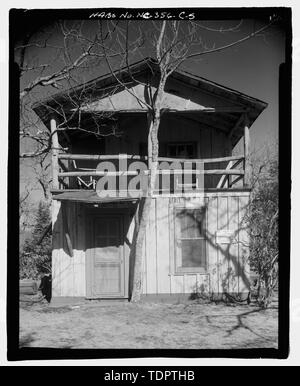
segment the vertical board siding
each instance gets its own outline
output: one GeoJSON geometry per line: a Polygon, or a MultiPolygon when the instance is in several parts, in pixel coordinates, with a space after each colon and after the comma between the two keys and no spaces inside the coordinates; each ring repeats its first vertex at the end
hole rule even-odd
{"type": "MultiPolygon", "coordinates": [[[[156,206],[152,206],[150,222],[147,230],[146,239],[145,262],[146,270],[147,294],[159,294],[194,293],[197,286],[213,293],[221,293],[225,292],[234,293],[239,292],[239,284],[241,273],[239,269],[239,258],[240,248],[238,243],[239,239],[246,239],[247,235],[239,229],[241,198],[244,203],[248,203],[248,196],[241,197],[230,194],[228,195],[224,194],[212,195],[207,195],[204,200],[206,208],[207,232],[206,250],[207,256],[207,274],[175,274],[174,269],[175,252],[174,239],[175,232],[174,227],[174,205],[183,204],[188,200],[183,198],[172,199],[162,198],[156,199],[156,206]],[[233,240],[227,244],[216,244],[216,234],[217,230],[230,230],[234,236],[233,240]]],[[[199,207],[203,202],[199,197],[199,207]]],[[[244,245],[244,256],[247,252],[244,245]]]]}
{"type": "Polygon", "coordinates": [[[86,278],[85,255],[85,217],[84,208],[82,204],[76,204],[76,212],[74,220],[76,224],[76,230],[75,234],[76,236],[76,240],[74,240],[74,277],[75,281],[74,290],[74,296],[85,296],[86,290],[86,278]]]}
{"type": "Polygon", "coordinates": [[[247,231],[243,222],[244,218],[245,218],[248,204],[249,201],[247,197],[239,197],[239,222],[240,226],[239,231],[239,268],[240,266],[239,273],[239,293],[248,292],[250,289],[250,270],[248,258],[249,256],[249,240],[247,231]]]}
{"type": "Polygon", "coordinates": [[[53,238],[52,266],[53,276],[53,297],[58,296],[86,296],[85,249],[85,221],[82,205],[74,203],[60,203],[59,201],[53,200],[53,204],[56,206],[59,213],[57,217],[57,221],[53,218],[55,224],[54,229],[55,234],[53,238]],[[63,224],[61,209],[61,205],[65,205],[67,214],[69,233],[73,249],[73,258],[69,255],[65,239],[65,231],[63,224]]]}
{"type": "MultiPolygon", "coordinates": [[[[249,291],[248,236],[246,229],[241,229],[241,223],[244,216],[249,199],[248,195],[230,194],[223,194],[213,195],[207,194],[204,201],[206,207],[207,231],[206,249],[207,257],[207,274],[175,274],[174,267],[175,250],[174,243],[174,205],[183,203],[187,200],[183,198],[158,198],[152,200],[149,223],[147,224],[146,235],[144,241],[143,294],[160,294],[193,293],[197,286],[214,293],[231,292],[245,292],[249,291]],[[221,229],[231,230],[235,236],[230,244],[216,244],[216,232],[221,229]]],[[[87,242],[85,238],[86,230],[86,217],[84,204],[62,203],[53,199],[52,215],[53,223],[53,242],[52,261],[53,283],[53,296],[86,296],[86,286],[88,270],[86,268],[86,254],[87,242]],[[61,205],[66,205],[68,216],[68,225],[74,253],[73,257],[69,256],[66,245],[61,212],[61,205]]],[[[131,223],[128,233],[128,241],[132,240],[134,223],[131,223]]],[[[203,205],[203,200],[199,199],[199,206],[203,205]]]]}
{"type": "Polygon", "coordinates": [[[197,274],[187,274],[189,275],[184,275],[184,281],[185,289],[184,293],[188,294],[195,293],[197,290],[197,274]]]}
{"type": "Polygon", "coordinates": [[[207,237],[206,246],[208,265],[208,269],[210,276],[211,292],[215,293],[219,293],[219,288],[218,265],[218,253],[216,244],[215,239],[215,234],[217,226],[218,206],[218,197],[212,197],[210,198],[206,198],[207,206],[207,237]]]}
{"type": "Polygon", "coordinates": [[[143,279],[142,288],[142,292],[143,294],[147,294],[148,293],[148,289],[147,270],[147,246],[146,248],[147,242],[147,234],[146,232],[144,239],[143,245],[143,249],[142,253],[144,257],[143,262],[143,276],[142,274],[143,279]]]}
{"type": "MultiPolygon", "coordinates": [[[[76,217],[76,210],[77,204],[75,203],[70,203],[68,206],[68,225],[73,251],[73,255],[70,260],[70,275],[72,275],[72,280],[70,280],[70,285],[72,293],[72,296],[76,296],[75,293],[76,292],[75,285],[75,260],[77,260],[77,251],[76,249],[77,239],[76,224],[78,221],[76,217]]],[[[77,288],[77,284],[76,282],[76,286],[77,288]]]]}
{"type": "MultiPolygon", "coordinates": [[[[62,228],[62,241],[60,251],[60,268],[61,291],[61,296],[73,296],[74,291],[73,290],[73,282],[74,278],[73,265],[73,258],[69,256],[65,236],[65,230],[63,225],[62,228]]],[[[70,206],[73,203],[65,202],[60,205],[64,205],[66,210],[69,228],[69,232],[72,244],[73,244],[74,240],[72,233],[71,225],[73,220],[70,211],[70,206]]]]}
{"type": "Polygon", "coordinates": [[[147,278],[147,294],[157,294],[157,278],[156,255],[156,218],[155,203],[156,199],[152,199],[151,201],[150,216],[149,221],[147,225],[146,232],[147,236],[146,239],[146,248],[147,260],[146,264],[147,278]]]}
{"type": "Polygon", "coordinates": [[[91,251],[91,243],[90,241],[92,237],[92,227],[90,215],[89,217],[85,211],[85,225],[86,229],[85,248],[85,259],[86,281],[86,297],[91,299],[92,295],[92,270],[91,268],[93,264],[92,259],[93,261],[93,259],[91,251]]]}
{"type": "Polygon", "coordinates": [[[172,275],[171,277],[171,281],[172,283],[171,288],[172,294],[181,293],[185,293],[184,290],[184,276],[182,275],[172,275]]]}
{"type": "Polygon", "coordinates": [[[60,210],[61,203],[57,200],[53,200],[52,203],[52,262],[52,296],[55,297],[61,296],[61,288],[60,267],[60,250],[62,227],[62,222],[60,210]]]}
{"type": "Polygon", "coordinates": [[[157,251],[157,292],[159,293],[170,294],[170,287],[169,272],[170,274],[169,257],[170,254],[169,249],[169,237],[168,233],[169,225],[169,198],[156,199],[156,221],[157,251]]]}
{"type": "MultiPolygon", "coordinates": [[[[218,256],[219,278],[219,287],[220,292],[229,292],[228,269],[228,254],[229,244],[217,244],[218,252],[218,256]]],[[[223,197],[218,197],[218,207],[217,230],[224,230],[228,229],[228,197],[221,196],[223,197]]]]}
{"type": "Polygon", "coordinates": [[[238,242],[238,230],[239,226],[238,222],[239,216],[239,202],[238,197],[228,197],[228,215],[229,229],[234,232],[234,237],[229,247],[228,256],[229,260],[228,261],[228,268],[229,288],[229,292],[238,292],[238,277],[239,265],[238,242]]]}

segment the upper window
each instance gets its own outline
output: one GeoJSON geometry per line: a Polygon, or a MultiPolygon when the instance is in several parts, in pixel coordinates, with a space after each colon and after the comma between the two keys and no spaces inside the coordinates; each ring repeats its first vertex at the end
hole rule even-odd
{"type": "MultiPolygon", "coordinates": [[[[190,159],[197,158],[197,147],[196,142],[174,142],[168,143],[164,142],[160,142],[159,147],[159,156],[163,157],[178,158],[190,159]]],[[[148,146],[146,142],[139,142],[139,156],[147,156],[148,152],[148,146]]]]}
{"type": "Polygon", "coordinates": [[[168,143],[167,146],[167,156],[173,158],[181,158],[188,159],[197,158],[196,145],[194,142],[184,142],[182,143],[168,143]]]}
{"type": "Polygon", "coordinates": [[[204,209],[194,209],[176,208],[175,211],[175,269],[176,273],[187,272],[202,272],[206,270],[206,259],[205,236],[205,213],[204,209]]]}

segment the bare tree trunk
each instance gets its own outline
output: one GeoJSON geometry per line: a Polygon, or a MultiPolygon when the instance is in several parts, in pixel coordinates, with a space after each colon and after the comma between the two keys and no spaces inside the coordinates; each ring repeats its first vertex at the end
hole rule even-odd
{"type": "Polygon", "coordinates": [[[167,70],[170,58],[168,52],[163,61],[161,56],[162,50],[163,39],[165,32],[166,22],[164,21],[161,29],[156,48],[157,57],[160,69],[160,78],[158,86],[153,99],[152,111],[149,111],[148,116],[148,123],[149,127],[148,136],[148,167],[150,171],[150,175],[148,183],[148,189],[147,196],[142,204],[141,211],[141,215],[136,238],[136,242],[133,247],[135,250],[135,261],[133,285],[132,301],[136,302],[140,300],[142,288],[143,245],[147,224],[149,220],[151,208],[151,202],[153,199],[153,194],[155,187],[158,164],[159,146],[158,135],[161,119],[161,110],[165,86],[168,76],[167,70]]]}
{"type": "Polygon", "coordinates": [[[142,278],[143,256],[143,245],[147,224],[149,220],[151,208],[151,203],[153,199],[153,193],[155,189],[156,178],[158,166],[159,145],[158,136],[158,131],[160,126],[161,114],[161,105],[164,94],[164,89],[167,77],[165,73],[161,71],[161,77],[155,97],[152,119],[150,119],[151,114],[148,114],[149,129],[148,140],[148,167],[150,171],[150,175],[148,183],[148,188],[147,197],[142,199],[140,204],[141,206],[141,212],[135,242],[132,246],[135,251],[135,263],[134,270],[133,289],[131,301],[136,302],[140,300],[142,288],[142,278]]]}
{"type": "Polygon", "coordinates": [[[143,197],[140,202],[139,207],[137,210],[138,214],[137,215],[138,217],[135,226],[135,230],[133,239],[132,244],[132,253],[131,257],[134,261],[134,265],[133,288],[131,298],[131,302],[136,302],[140,300],[141,295],[142,291],[142,279],[143,257],[143,245],[146,231],[147,223],[149,218],[151,207],[151,197],[143,197]]]}
{"type": "Polygon", "coordinates": [[[148,146],[148,155],[150,149],[152,157],[148,157],[150,174],[149,179],[147,197],[142,198],[139,205],[139,215],[136,224],[136,230],[134,239],[132,243],[132,249],[134,255],[133,257],[135,262],[134,266],[133,289],[131,299],[132,302],[137,302],[140,300],[142,291],[142,279],[143,257],[143,246],[146,230],[150,215],[151,207],[151,203],[153,199],[153,193],[155,189],[156,174],[158,162],[157,163],[158,153],[158,140],[157,135],[160,122],[160,110],[153,121],[150,125],[149,129],[148,144],[150,142],[152,146],[148,146]]]}

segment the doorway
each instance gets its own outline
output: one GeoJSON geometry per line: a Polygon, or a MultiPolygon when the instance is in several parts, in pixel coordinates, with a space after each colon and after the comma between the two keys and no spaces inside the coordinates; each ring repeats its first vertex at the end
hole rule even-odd
{"type": "Polygon", "coordinates": [[[123,298],[127,296],[126,282],[125,277],[125,261],[124,238],[124,216],[120,214],[102,214],[104,215],[91,216],[89,230],[90,247],[88,252],[87,271],[87,298],[123,298]]]}

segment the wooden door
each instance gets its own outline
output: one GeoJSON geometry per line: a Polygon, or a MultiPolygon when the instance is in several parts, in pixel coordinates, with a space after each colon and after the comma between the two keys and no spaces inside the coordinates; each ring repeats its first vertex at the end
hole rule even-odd
{"type": "Polygon", "coordinates": [[[124,297],[125,293],[124,267],[123,226],[123,217],[120,215],[105,215],[93,218],[92,235],[93,244],[92,253],[92,267],[91,277],[92,283],[91,294],[93,298],[103,298],[124,297]]]}

